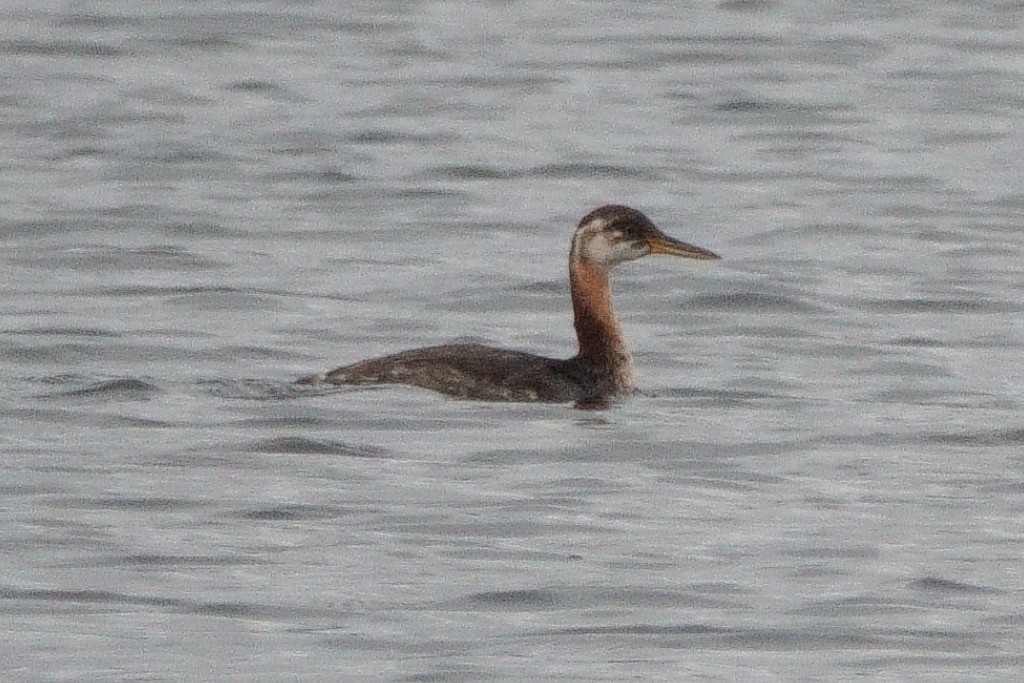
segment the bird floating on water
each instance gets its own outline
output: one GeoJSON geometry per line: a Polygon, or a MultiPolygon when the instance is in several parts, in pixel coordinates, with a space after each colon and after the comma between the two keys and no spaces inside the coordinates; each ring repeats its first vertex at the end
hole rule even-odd
{"type": "Polygon", "coordinates": [[[339,385],[405,384],[429,389],[457,398],[490,401],[574,402],[580,405],[600,405],[633,392],[632,359],[613,311],[608,271],[619,264],[656,253],[708,261],[720,258],[715,252],[677,240],[665,234],[639,210],[619,205],[607,205],[590,212],[581,220],[573,236],[569,256],[570,287],[579,352],[570,359],[558,359],[476,344],[451,344],[409,350],[340,367],[329,372],[299,379],[308,385],[323,382],[339,385]]]}

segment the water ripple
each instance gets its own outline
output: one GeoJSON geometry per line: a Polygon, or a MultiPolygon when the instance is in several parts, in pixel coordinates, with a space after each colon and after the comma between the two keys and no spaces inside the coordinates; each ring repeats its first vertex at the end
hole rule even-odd
{"type": "Polygon", "coordinates": [[[326,441],[296,436],[274,438],[257,441],[248,448],[249,452],[262,453],[289,454],[308,454],[337,455],[356,458],[379,458],[392,457],[387,450],[373,446],[352,444],[338,441],[326,441]]]}
{"type": "Polygon", "coordinates": [[[157,385],[141,380],[133,378],[125,378],[100,382],[86,387],[42,396],[46,398],[81,398],[93,400],[110,400],[137,401],[150,400],[160,393],[161,389],[157,385]]]}

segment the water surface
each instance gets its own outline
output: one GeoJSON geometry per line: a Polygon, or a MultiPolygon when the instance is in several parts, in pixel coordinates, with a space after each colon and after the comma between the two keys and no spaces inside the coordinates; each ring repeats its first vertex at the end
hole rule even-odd
{"type": "Polygon", "coordinates": [[[1024,214],[1022,9],[1014,4],[824,3],[522,3],[10,3],[0,27],[0,242],[3,248],[0,426],[0,612],[8,643],[0,657],[9,680],[386,680],[390,681],[601,680],[1015,680],[1023,669],[1021,556],[1024,551],[1022,259],[1024,214]],[[574,351],[564,267],[569,235],[580,216],[608,201],[638,206],[669,233],[724,255],[714,264],[650,258],[616,272],[616,305],[635,355],[641,395],[607,410],[451,401],[417,389],[306,390],[291,383],[295,376],[410,347],[463,339],[567,356],[574,351]]]}

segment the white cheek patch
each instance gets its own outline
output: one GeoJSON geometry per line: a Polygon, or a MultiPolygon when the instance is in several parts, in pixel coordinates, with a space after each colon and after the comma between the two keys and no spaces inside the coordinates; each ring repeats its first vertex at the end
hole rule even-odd
{"type": "Polygon", "coordinates": [[[616,252],[621,249],[613,240],[609,234],[605,232],[608,222],[602,218],[597,218],[592,220],[575,233],[573,240],[573,251],[580,256],[597,263],[610,263],[616,260],[616,252]]]}
{"type": "Polygon", "coordinates": [[[607,221],[601,218],[596,218],[579,228],[574,234],[572,244],[572,252],[582,257],[591,258],[589,251],[589,244],[595,235],[600,233],[606,225],[607,221]]]}
{"type": "Polygon", "coordinates": [[[610,263],[616,260],[622,250],[621,246],[613,242],[606,233],[599,233],[593,235],[586,241],[584,255],[591,260],[598,263],[610,263]]]}
{"type": "Polygon", "coordinates": [[[615,230],[607,232],[608,220],[601,218],[595,218],[578,230],[573,239],[572,249],[573,253],[592,262],[611,266],[643,256],[649,252],[630,240],[622,239],[622,234],[615,230]]]}

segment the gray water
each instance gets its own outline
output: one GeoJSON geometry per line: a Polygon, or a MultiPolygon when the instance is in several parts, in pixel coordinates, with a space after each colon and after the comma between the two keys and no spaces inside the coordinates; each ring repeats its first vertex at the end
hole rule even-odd
{"type": "Polygon", "coordinates": [[[1020,3],[898,2],[187,2],[4,2],[0,30],[0,353],[0,624],[5,681],[605,681],[1018,680],[1024,671],[1024,323],[1024,7],[1020,3]],[[635,356],[640,395],[606,410],[454,401],[414,388],[338,390],[295,388],[296,376],[412,346],[466,339],[566,357],[574,351],[564,265],[570,232],[584,212],[609,201],[640,207],[668,233],[722,253],[721,263],[647,259],[615,272],[616,306],[635,356]]]}

